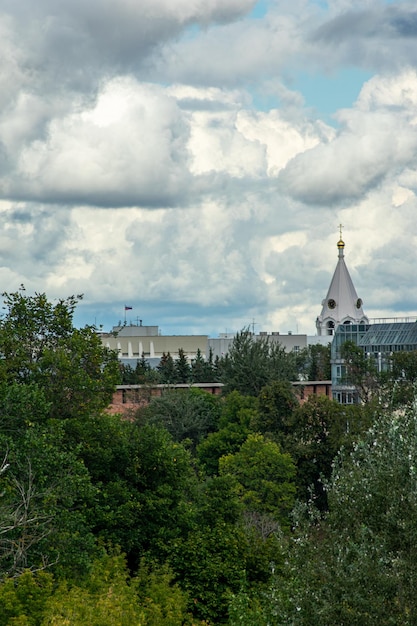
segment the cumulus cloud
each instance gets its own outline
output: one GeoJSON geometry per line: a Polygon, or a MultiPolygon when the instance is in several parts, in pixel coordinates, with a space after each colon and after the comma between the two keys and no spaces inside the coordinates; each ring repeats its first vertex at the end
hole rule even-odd
{"type": "Polygon", "coordinates": [[[160,88],[150,85],[140,84],[129,78],[112,80],[105,85],[94,107],[50,120],[46,139],[35,139],[23,146],[17,160],[14,175],[0,181],[4,196],[70,204],[85,203],[107,206],[123,206],[140,205],[147,206],[175,204],[180,190],[187,187],[187,127],[174,100],[166,96],[160,88]]]}
{"type": "Polygon", "coordinates": [[[398,169],[416,162],[417,132],[415,113],[415,104],[417,93],[417,74],[411,70],[399,77],[374,78],[365,85],[358,99],[355,108],[338,112],[338,118],[342,127],[332,140],[305,151],[294,157],[281,174],[280,179],[287,192],[306,203],[317,204],[336,204],[359,198],[381,182],[385,177],[396,173],[398,169]]]}
{"type": "Polygon", "coordinates": [[[93,320],[108,326],[117,321],[124,304],[134,305],[135,315],[168,330],[211,332],[242,328],[254,319],[265,329],[311,332],[337,259],[338,223],[345,224],[348,266],[369,313],[417,309],[417,292],[413,289],[417,176],[415,8],[411,2],[386,3],[379,0],[331,0],[327,2],[271,0],[263,18],[247,19],[256,0],[123,0],[116,4],[106,0],[0,2],[2,52],[0,67],[0,208],[1,219],[0,276],[4,290],[15,290],[22,281],[29,289],[46,290],[53,298],[84,291],[83,311],[93,320]],[[298,72],[331,72],[351,65],[370,69],[375,75],[363,85],[356,102],[336,112],[332,127],[308,106],[296,77],[298,72]],[[393,258],[392,250],[402,250],[400,262],[393,258]]]}
{"type": "Polygon", "coordinates": [[[327,59],[327,64],[330,68],[341,62],[355,64],[375,70],[387,69],[398,70],[404,65],[415,64],[417,59],[416,47],[414,40],[417,34],[417,13],[414,2],[401,2],[384,5],[377,1],[362,2],[356,6],[342,0],[340,7],[337,2],[335,15],[323,23],[310,33],[309,39],[317,49],[317,55],[327,59]]]}

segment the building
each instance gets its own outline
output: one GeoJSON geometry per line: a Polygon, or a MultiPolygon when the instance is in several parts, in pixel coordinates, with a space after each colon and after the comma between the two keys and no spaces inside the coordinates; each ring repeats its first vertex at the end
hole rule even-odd
{"type": "Polygon", "coordinates": [[[338,261],[326,297],[322,302],[322,310],[316,321],[317,334],[320,336],[333,336],[338,325],[358,324],[360,325],[370,323],[364,312],[362,299],[358,297],[344,259],[344,252],[345,244],[340,234],[340,238],[337,244],[338,252],[338,261]]]}
{"type": "Polygon", "coordinates": [[[390,366],[390,358],[392,354],[401,351],[417,351],[417,323],[416,318],[411,318],[402,319],[394,318],[390,320],[379,320],[375,323],[346,325],[341,325],[337,328],[332,342],[331,351],[332,377],[332,392],[333,398],[342,404],[354,404],[359,402],[359,397],[356,388],[346,383],[346,370],[341,354],[341,347],[346,341],[350,341],[362,349],[364,353],[369,359],[373,359],[378,372],[386,371],[390,366]]]}
{"type": "MultiPolygon", "coordinates": [[[[276,331],[269,333],[265,331],[258,334],[253,334],[253,338],[257,341],[262,340],[266,340],[271,344],[278,344],[288,352],[297,352],[308,346],[308,339],[307,335],[301,334],[293,334],[289,331],[288,334],[281,334],[276,331]]],[[[219,357],[220,358],[227,354],[232,346],[235,335],[234,333],[225,333],[216,338],[208,338],[208,353],[211,351],[213,358],[219,357]]]]}
{"type": "MultiPolygon", "coordinates": [[[[145,326],[140,323],[139,325],[134,324],[114,326],[110,333],[101,333],[101,338],[104,346],[117,352],[122,363],[135,367],[138,360],[144,357],[151,367],[157,367],[163,354],[170,354],[174,359],[178,358],[179,349],[183,350],[189,362],[195,359],[198,349],[202,357],[208,359],[211,350],[212,359],[224,357],[231,348],[235,335],[234,333],[221,334],[216,338],[210,338],[206,335],[161,335],[158,326],[145,326]]],[[[320,343],[324,346],[328,344],[330,338],[317,336],[311,337],[304,334],[294,334],[290,332],[283,334],[276,332],[261,332],[253,336],[257,340],[267,340],[271,343],[279,344],[288,352],[298,352],[311,344],[320,343]]]]}
{"type": "Polygon", "coordinates": [[[208,335],[170,335],[164,336],[160,334],[158,326],[144,326],[140,323],[139,325],[132,324],[115,326],[110,333],[101,333],[101,338],[104,346],[118,352],[119,358],[123,363],[135,367],[138,360],[144,357],[154,368],[158,365],[163,354],[169,353],[174,359],[178,358],[179,349],[183,350],[189,361],[195,359],[198,351],[204,356],[206,355],[208,335]]]}

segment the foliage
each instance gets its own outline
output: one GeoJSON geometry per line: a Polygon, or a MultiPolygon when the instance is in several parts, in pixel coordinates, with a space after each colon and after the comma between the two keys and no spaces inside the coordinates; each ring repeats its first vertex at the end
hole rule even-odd
{"type": "Polygon", "coordinates": [[[236,478],[240,487],[240,494],[245,508],[250,511],[269,514],[284,527],[289,527],[289,513],[294,505],[295,488],[294,484],[295,472],[294,464],[289,454],[282,453],[278,444],[267,440],[262,435],[250,434],[238,452],[220,458],[219,465],[220,475],[230,475],[236,478]]]}
{"type": "Polygon", "coordinates": [[[244,329],[235,336],[227,358],[223,360],[222,369],[222,380],[225,384],[225,393],[236,390],[245,395],[257,396],[263,387],[274,380],[293,380],[297,378],[295,354],[291,353],[287,354],[285,350],[281,345],[274,342],[269,342],[267,337],[255,339],[249,329],[244,329]]]}
{"type": "Polygon", "coordinates": [[[139,428],[136,424],[121,420],[116,416],[103,416],[83,425],[82,433],[83,441],[80,453],[97,489],[95,500],[88,510],[88,519],[96,536],[113,545],[118,545],[127,554],[130,566],[133,570],[137,567],[141,557],[148,551],[162,560],[170,548],[170,542],[187,530],[192,512],[188,503],[196,479],[191,467],[189,453],[179,444],[174,442],[166,430],[153,425],[146,425],[139,428]]]}
{"type": "Polygon", "coordinates": [[[289,430],[289,425],[290,419],[294,411],[299,405],[299,403],[291,383],[287,381],[276,381],[262,388],[258,397],[259,403],[259,411],[258,415],[252,422],[252,426],[253,430],[276,437],[278,441],[283,441],[289,430]]]}
{"type": "Polygon", "coordinates": [[[86,520],[86,505],[96,493],[85,467],[78,459],[77,450],[65,450],[63,429],[57,423],[52,429],[33,425],[15,441],[4,436],[0,437],[0,448],[3,452],[3,470],[0,476],[1,493],[0,500],[0,576],[16,575],[28,568],[34,570],[42,569],[52,564],[68,573],[79,571],[85,568],[94,550],[94,541],[86,520]]]}
{"type": "Polygon", "coordinates": [[[175,384],[177,381],[177,373],[176,373],[174,360],[168,351],[168,353],[163,353],[157,368],[160,384],[175,384]]]}
{"type": "Polygon", "coordinates": [[[204,382],[216,382],[217,378],[213,361],[213,355],[212,350],[210,347],[208,359],[204,359],[199,348],[197,350],[196,357],[191,364],[191,381],[195,383],[204,382]]]}
{"type": "Polygon", "coordinates": [[[382,379],[374,359],[367,356],[361,348],[351,341],[346,341],[341,347],[341,356],[344,361],[345,373],[345,383],[354,386],[360,401],[364,403],[368,403],[372,400],[378,401],[378,392],[381,388],[381,383],[382,379]]]}
{"type": "Polygon", "coordinates": [[[197,626],[187,611],[187,596],[173,580],[173,573],[166,565],[161,567],[154,563],[150,564],[143,561],[136,576],[130,576],[127,570],[125,560],[121,554],[103,554],[100,558],[95,560],[90,570],[75,583],[61,582],[54,581],[50,573],[40,572],[35,575],[31,572],[27,571],[14,580],[10,578],[0,585],[0,626],[18,625],[25,626],[57,626],[69,624],[76,626],[182,626],[192,623],[197,626]]]}
{"type": "Polygon", "coordinates": [[[219,419],[219,430],[209,434],[199,445],[197,449],[197,456],[203,468],[208,475],[218,474],[218,462],[220,457],[227,454],[236,452],[246,439],[251,429],[251,425],[258,417],[258,403],[257,399],[250,396],[241,395],[238,391],[234,391],[221,399],[221,411],[219,419]]]}
{"type": "Polygon", "coordinates": [[[208,525],[203,525],[189,533],[188,537],[175,542],[170,560],[181,581],[181,587],[186,590],[189,596],[189,610],[199,619],[206,620],[211,624],[225,623],[230,593],[236,593],[240,587],[244,574],[245,566],[246,542],[244,534],[233,524],[215,521],[208,525]]]}
{"type": "Polygon", "coordinates": [[[330,361],[331,357],[331,344],[329,343],[325,346],[318,344],[309,345],[297,354],[298,371],[302,380],[316,381],[331,380],[331,365],[330,361]]]}
{"type": "Polygon", "coordinates": [[[191,368],[184,351],[181,347],[178,350],[178,358],[174,361],[175,377],[175,383],[187,383],[190,381],[191,373],[191,368]]]}
{"type": "Polygon", "coordinates": [[[30,626],[37,626],[41,624],[44,614],[46,603],[48,599],[53,593],[53,578],[50,573],[42,572],[38,572],[35,576],[32,572],[26,571],[16,578],[9,578],[0,584],[0,626],[9,626],[13,625],[30,626]]]}
{"type": "Polygon", "coordinates": [[[156,384],[159,382],[159,378],[157,370],[153,370],[143,354],[141,358],[137,362],[135,368],[128,364],[119,363],[120,377],[120,384],[131,385],[140,384],[144,385],[149,384],[156,384]]]}
{"type": "MultiPolygon", "coordinates": [[[[297,466],[297,495],[305,503],[311,496],[319,508],[326,509],[327,503],[324,482],[329,479],[332,471],[333,462],[340,448],[348,442],[347,434],[349,409],[323,396],[318,397],[313,395],[304,404],[297,407],[287,421],[286,437],[283,441],[283,446],[293,457],[297,466]]],[[[353,423],[351,427],[353,432],[353,423]]]]}
{"type": "Polygon", "coordinates": [[[195,388],[166,391],[162,396],[153,398],[148,406],[138,411],[137,418],[140,423],[147,423],[156,424],[165,428],[169,431],[174,440],[179,442],[189,440],[193,448],[217,426],[220,411],[218,398],[213,396],[202,390],[195,388]]]}
{"type": "Polygon", "coordinates": [[[390,360],[389,378],[390,380],[390,392],[387,399],[389,404],[393,407],[406,406],[412,406],[415,399],[417,376],[417,351],[404,352],[396,352],[391,355],[390,360]]]}
{"type": "Polygon", "coordinates": [[[88,415],[102,410],[109,404],[118,378],[118,366],[117,355],[103,347],[94,327],[90,326],[78,329],[73,326],[73,317],[76,305],[82,296],[72,296],[55,304],[48,301],[45,294],[38,294],[27,296],[23,288],[19,292],[3,294],[6,313],[0,321],[0,352],[3,357],[0,362],[0,379],[8,384],[34,384],[43,390],[46,401],[50,403],[50,416],[64,418],[76,415],[88,415]]]}
{"type": "Polygon", "coordinates": [[[323,516],[310,507],[296,517],[296,527],[287,569],[284,576],[279,575],[273,583],[263,604],[265,611],[273,608],[281,624],[308,624],[313,626],[354,625],[408,626],[416,623],[417,613],[415,564],[417,545],[417,422],[414,410],[395,414],[381,413],[375,424],[349,454],[342,454],[336,464],[328,489],[329,512],[323,516]]]}

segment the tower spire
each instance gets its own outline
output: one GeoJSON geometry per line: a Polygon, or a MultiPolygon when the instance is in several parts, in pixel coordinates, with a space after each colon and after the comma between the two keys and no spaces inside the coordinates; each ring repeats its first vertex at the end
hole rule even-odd
{"type": "Polygon", "coordinates": [[[340,237],[338,242],[337,245],[339,252],[339,258],[342,258],[344,255],[344,250],[345,244],[342,238],[342,231],[343,225],[341,224],[339,224],[339,233],[340,237]]]}
{"type": "Polygon", "coordinates": [[[333,335],[338,325],[343,324],[367,323],[368,319],[364,313],[362,306],[362,300],[358,297],[354,286],[344,260],[344,250],[345,244],[342,238],[342,223],[339,226],[339,240],[337,244],[338,250],[338,262],[329,288],[326,297],[322,302],[322,310],[316,321],[316,327],[319,335],[333,335]]]}

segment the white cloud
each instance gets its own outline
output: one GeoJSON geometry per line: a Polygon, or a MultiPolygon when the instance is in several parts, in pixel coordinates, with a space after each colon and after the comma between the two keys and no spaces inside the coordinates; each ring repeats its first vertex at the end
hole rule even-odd
{"type": "Polygon", "coordinates": [[[415,113],[413,97],[417,89],[417,74],[408,72],[403,76],[388,79],[391,89],[387,89],[387,81],[376,77],[365,86],[354,108],[340,111],[337,116],[342,128],[331,141],[319,145],[298,155],[289,163],[280,178],[289,194],[307,203],[332,205],[350,199],[357,199],[379,184],[387,176],[396,174],[398,170],[415,162],[417,146],[417,128],[414,121],[415,113]]]}
{"type": "Polygon", "coordinates": [[[115,4],[108,0],[23,2],[0,4],[2,51],[0,62],[0,208],[3,223],[0,239],[0,275],[4,290],[15,290],[22,281],[28,289],[46,290],[51,297],[85,292],[85,310],[110,326],[124,301],[148,322],[207,333],[244,326],[253,319],[266,330],[311,332],[337,259],[338,223],[345,224],[346,260],[368,312],[417,310],[417,291],[414,287],[417,142],[416,125],[417,83],[413,7],[408,1],[389,6],[378,0],[358,2],[331,1],[328,10],[309,0],[272,1],[263,19],[244,19],[255,3],[251,0],[124,0],[115,4]],[[354,65],[379,70],[363,87],[355,104],[336,113],[337,130],[306,108],[302,92],[292,89],[292,79],[300,70],[321,72],[354,65]]]}
{"type": "Polygon", "coordinates": [[[61,201],[68,204],[87,203],[107,206],[175,204],[177,193],[187,185],[187,126],[174,100],[166,96],[161,88],[150,85],[140,84],[128,77],[111,81],[105,85],[94,107],[85,111],[75,112],[62,118],[58,117],[50,121],[46,138],[30,141],[22,150],[17,162],[14,177],[3,181],[3,188],[8,197],[31,197],[41,201],[61,201]]]}

